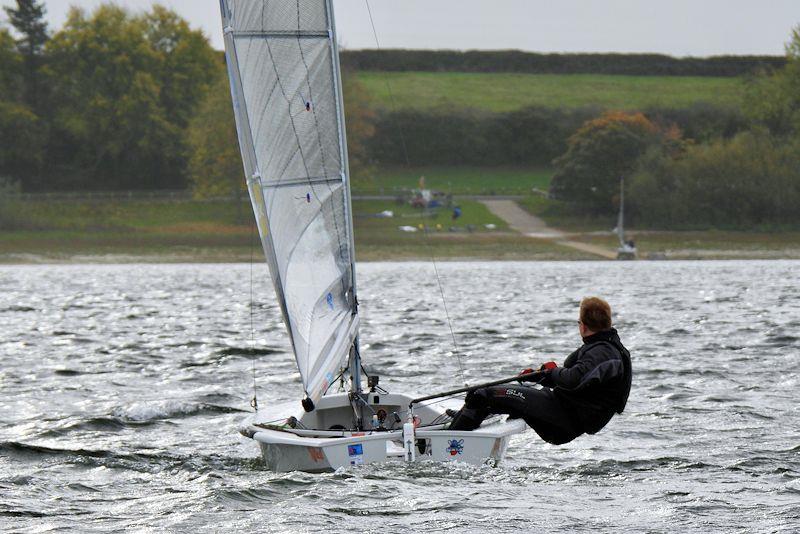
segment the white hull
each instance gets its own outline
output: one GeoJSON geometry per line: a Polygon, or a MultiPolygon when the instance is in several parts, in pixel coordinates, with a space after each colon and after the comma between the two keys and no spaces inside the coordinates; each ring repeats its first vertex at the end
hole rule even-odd
{"type": "MultiPolygon", "coordinates": [[[[264,424],[292,411],[290,406],[280,406],[270,413],[260,412],[248,421],[241,432],[258,443],[267,468],[278,472],[295,471],[322,472],[349,466],[394,461],[400,462],[409,461],[407,451],[404,445],[403,426],[410,397],[405,395],[369,393],[367,414],[383,410],[389,415],[383,429],[361,432],[354,432],[334,429],[352,419],[352,410],[346,393],[323,397],[314,411],[309,414],[294,414],[301,423],[292,428],[283,422],[264,424]],[[400,415],[403,421],[394,422],[393,413],[400,415]]],[[[414,462],[427,461],[447,462],[452,461],[481,464],[487,461],[499,461],[504,456],[511,436],[527,429],[523,420],[505,420],[505,416],[488,419],[479,429],[472,431],[450,431],[435,423],[443,414],[429,405],[414,409],[414,415],[419,417],[419,425],[415,432],[414,462]]]]}

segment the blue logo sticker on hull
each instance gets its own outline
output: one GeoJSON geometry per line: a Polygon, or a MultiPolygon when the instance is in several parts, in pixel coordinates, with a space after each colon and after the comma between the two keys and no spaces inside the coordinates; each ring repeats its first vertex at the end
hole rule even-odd
{"type": "Polygon", "coordinates": [[[448,441],[448,445],[447,450],[451,456],[462,454],[464,446],[464,439],[458,440],[453,439],[448,441]]]}
{"type": "Polygon", "coordinates": [[[357,444],[353,445],[348,445],[348,455],[352,457],[352,456],[356,456],[363,455],[363,444],[357,444]]]}

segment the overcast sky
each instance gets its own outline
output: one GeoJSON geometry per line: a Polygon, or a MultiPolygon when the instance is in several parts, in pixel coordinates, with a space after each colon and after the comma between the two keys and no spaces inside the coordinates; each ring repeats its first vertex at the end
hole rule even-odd
{"type": "MultiPolygon", "coordinates": [[[[381,48],[516,49],[547,52],[656,52],[679,56],[702,56],[728,54],[759,54],[782,55],[792,28],[800,24],[800,0],[465,0],[370,0],[381,48]]],[[[151,4],[160,3],[172,8],[206,33],[215,49],[223,49],[218,0],[117,0],[116,3],[136,10],[148,9],[151,4]]],[[[341,45],[352,49],[376,47],[364,0],[334,0],[341,45]]],[[[61,28],[70,5],[91,9],[105,0],[45,0],[51,29],[61,28]]],[[[15,4],[14,0],[0,0],[3,6],[15,4]]]]}

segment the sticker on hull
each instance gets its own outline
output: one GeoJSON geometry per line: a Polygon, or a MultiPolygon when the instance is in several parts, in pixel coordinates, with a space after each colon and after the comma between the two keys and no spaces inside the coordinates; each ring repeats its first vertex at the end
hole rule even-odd
{"type": "Polygon", "coordinates": [[[363,450],[363,444],[358,444],[348,445],[348,455],[350,458],[350,465],[361,465],[364,463],[363,450]]]}
{"type": "Polygon", "coordinates": [[[454,456],[462,454],[464,446],[464,439],[458,440],[453,439],[448,441],[448,445],[447,450],[450,456],[454,456]]]}

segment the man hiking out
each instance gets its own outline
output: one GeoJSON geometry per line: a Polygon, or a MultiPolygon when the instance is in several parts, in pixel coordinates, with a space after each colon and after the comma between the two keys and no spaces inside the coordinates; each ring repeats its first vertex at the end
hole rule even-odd
{"type": "MultiPolygon", "coordinates": [[[[581,302],[578,326],[584,344],[567,357],[562,368],[553,362],[544,363],[534,376],[526,379],[543,385],[542,389],[521,385],[505,385],[482,388],[468,394],[462,409],[451,414],[454,418],[450,426],[452,430],[475,430],[489,414],[507,414],[515,418],[522,418],[545,442],[562,445],[585,433],[594,434],[603,428],[615,413],[622,413],[629,395],[632,375],[630,354],[622,344],[616,331],[612,326],[610,305],[598,297],[588,297],[581,302]]],[[[521,374],[532,373],[532,369],[526,369],[521,374]]]]}

